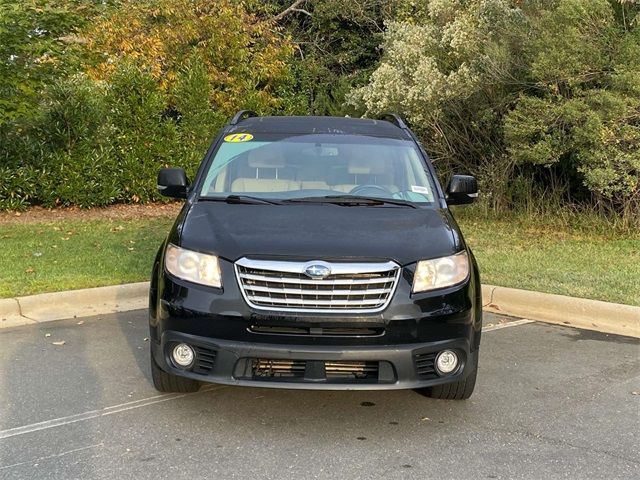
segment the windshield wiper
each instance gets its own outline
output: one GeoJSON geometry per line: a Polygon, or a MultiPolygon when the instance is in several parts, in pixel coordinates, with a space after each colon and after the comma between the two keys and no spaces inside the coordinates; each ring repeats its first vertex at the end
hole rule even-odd
{"type": "Polygon", "coordinates": [[[355,196],[345,195],[327,195],[329,196],[309,197],[304,197],[288,199],[282,201],[289,203],[328,203],[346,206],[376,206],[388,204],[402,206],[412,208],[419,208],[411,202],[401,200],[380,198],[378,197],[355,196]]]}
{"type": "Polygon", "coordinates": [[[214,201],[225,202],[231,204],[259,204],[280,205],[283,203],[276,200],[272,200],[256,197],[244,195],[229,195],[222,197],[200,197],[200,200],[209,201],[214,201]]]}

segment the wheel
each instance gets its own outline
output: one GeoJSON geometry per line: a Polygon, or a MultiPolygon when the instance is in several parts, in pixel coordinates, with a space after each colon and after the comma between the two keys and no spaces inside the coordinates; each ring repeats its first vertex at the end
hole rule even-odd
{"type": "Polygon", "coordinates": [[[198,391],[201,383],[195,380],[171,374],[162,370],[153,357],[152,353],[150,358],[152,379],[155,388],[160,392],[173,393],[188,393],[198,391]]]}
{"type": "Polygon", "coordinates": [[[473,393],[476,381],[478,366],[477,361],[473,369],[465,379],[452,383],[417,389],[418,393],[431,398],[450,400],[467,400],[473,393]]]}

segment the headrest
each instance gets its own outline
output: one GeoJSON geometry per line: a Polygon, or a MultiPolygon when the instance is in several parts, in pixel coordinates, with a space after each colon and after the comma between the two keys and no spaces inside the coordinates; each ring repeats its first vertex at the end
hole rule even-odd
{"type": "Polygon", "coordinates": [[[250,151],[248,154],[248,163],[251,168],[271,168],[273,169],[285,167],[286,161],[282,153],[272,148],[261,147],[250,151]]]}
{"type": "Polygon", "coordinates": [[[375,158],[362,156],[358,155],[357,157],[349,159],[348,166],[348,174],[368,174],[377,175],[385,173],[389,169],[384,167],[386,167],[384,158],[375,158]]]}

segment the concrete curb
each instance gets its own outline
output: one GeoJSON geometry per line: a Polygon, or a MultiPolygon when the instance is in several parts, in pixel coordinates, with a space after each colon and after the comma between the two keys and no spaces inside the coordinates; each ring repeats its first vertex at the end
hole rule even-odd
{"type": "MultiPolygon", "coordinates": [[[[522,317],[533,320],[633,337],[640,338],[640,307],[591,300],[483,284],[484,311],[522,317]]],[[[64,319],[121,312],[147,308],[149,282],[138,283],[43,294],[7,299],[0,299],[0,328],[4,328],[64,319]]]]}
{"type": "Polygon", "coordinates": [[[51,293],[0,300],[0,328],[4,328],[71,318],[113,313],[147,308],[149,283],[145,282],[137,283],[51,293]]]}
{"type": "Polygon", "coordinates": [[[544,322],[626,336],[640,338],[640,307],[565,296],[490,285],[483,285],[483,309],[490,312],[522,317],[544,322]]]}
{"type": "Polygon", "coordinates": [[[0,328],[5,327],[10,327],[29,324],[35,322],[22,316],[21,313],[18,301],[14,298],[9,298],[7,299],[0,299],[0,328]]]}

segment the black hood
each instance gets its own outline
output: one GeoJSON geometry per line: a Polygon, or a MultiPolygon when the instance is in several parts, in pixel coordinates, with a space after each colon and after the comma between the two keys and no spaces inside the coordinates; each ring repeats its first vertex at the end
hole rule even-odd
{"type": "Polygon", "coordinates": [[[393,260],[403,266],[421,259],[439,257],[453,254],[463,248],[457,226],[447,210],[426,208],[351,206],[340,206],[332,204],[297,204],[285,205],[229,204],[222,202],[200,202],[192,205],[178,224],[181,233],[179,243],[184,248],[215,254],[230,261],[235,261],[244,256],[257,258],[282,257],[303,260],[331,260],[344,259],[393,260]]]}

